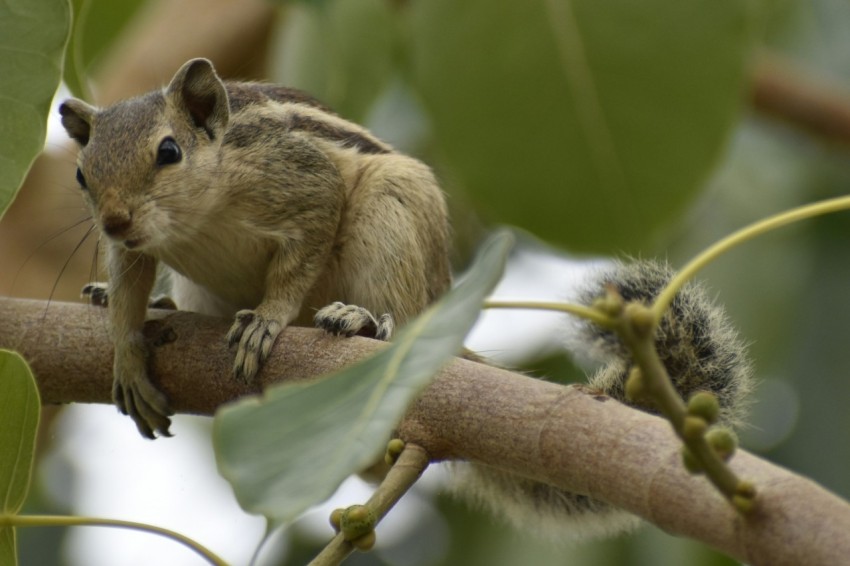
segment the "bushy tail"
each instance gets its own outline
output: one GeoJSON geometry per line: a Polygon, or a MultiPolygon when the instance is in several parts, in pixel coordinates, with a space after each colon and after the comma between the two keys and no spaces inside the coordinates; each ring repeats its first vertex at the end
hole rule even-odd
{"type": "MultiPolygon", "coordinates": [[[[720,421],[729,427],[742,422],[747,404],[747,395],[751,389],[751,366],[746,355],[746,348],[729,322],[724,310],[712,301],[700,284],[689,283],[678,293],[660,324],[655,340],[658,351],[676,389],[685,400],[696,391],[709,391],[717,395],[721,408],[720,421]]],[[[636,517],[607,503],[546,485],[486,466],[474,465],[457,465],[457,491],[465,498],[501,517],[523,530],[560,540],[609,536],[636,526],[639,522],[636,517]]],[[[586,321],[573,320],[567,327],[565,347],[579,359],[602,365],[590,379],[591,386],[626,404],[624,388],[632,363],[630,354],[617,335],[586,321]]],[[[580,303],[589,305],[609,289],[615,290],[627,301],[652,302],[675,272],[666,264],[641,260],[629,262],[617,262],[592,273],[575,295],[580,303]]]]}
{"type": "MultiPolygon", "coordinates": [[[[723,308],[715,303],[699,283],[690,282],[678,293],[662,318],[655,339],[655,345],[676,389],[685,400],[698,391],[711,391],[717,396],[721,407],[720,421],[729,426],[740,424],[744,419],[748,405],[748,395],[752,388],[751,365],[746,353],[746,347],[731,324],[723,308]]],[[[568,332],[567,347],[570,351],[604,365],[590,378],[590,385],[626,404],[624,385],[632,366],[631,356],[616,334],[586,321],[575,321],[568,332]]],[[[579,302],[589,305],[608,288],[614,289],[624,300],[650,304],[674,275],[673,269],[667,264],[642,260],[628,263],[619,262],[596,273],[578,295],[579,302]]]]}

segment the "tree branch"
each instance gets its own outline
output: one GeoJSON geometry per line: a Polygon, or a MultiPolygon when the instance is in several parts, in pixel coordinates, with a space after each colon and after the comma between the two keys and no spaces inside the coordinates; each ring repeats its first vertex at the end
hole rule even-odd
{"type": "MultiPolygon", "coordinates": [[[[443,370],[408,412],[398,429],[402,438],[425,448],[433,459],[473,459],[618,505],[672,533],[700,540],[740,560],[754,565],[839,564],[850,554],[850,505],[811,481],[740,450],[729,463],[736,474],[759,487],[754,511],[742,518],[704,478],[690,476],[680,464],[680,445],[666,421],[630,408],[579,387],[565,387],[464,360],[456,360],[443,370]]],[[[104,309],[83,305],[0,299],[0,347],[16,349],[31,362],[45,403],[110,403],[111,379],[111,352],[104,309]]],[[[157,345],[152,362],[153,379],[166,391],[176,411],[211,415],[219,405],[255,391],[230,378],[232,358],[223,341],[230,322],[183,312],[153,311],[145,332],[157,345]]],[[[312,329],[290,328],[283,333],[273,354],[259,377],[262,384],[311,378],[338,369],[374,352],[381,344],[362,338],[340,339],[312,329]]]]}
{"type": "Polygon", "coordinates": [[[775,55],[763,55],[758,61],[753,71],[751,92],[751,103],[755,110],[785,122],[825,141],[839,144],[845,146],[850,145],[850,93],[834,84],[815,76],[794,65],[788,60],[775,55]]]}

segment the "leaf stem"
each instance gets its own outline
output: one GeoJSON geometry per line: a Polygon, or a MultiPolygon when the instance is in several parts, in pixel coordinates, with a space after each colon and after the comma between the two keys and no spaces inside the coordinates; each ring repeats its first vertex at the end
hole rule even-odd
{"type": "Polygon", "coordinates": [[[89,102],[94,102],[90,86],[87,80],[84,60],[83,45],[83,41],[84,33],[88,31],[87,26],[93,3],[93,0],[83,0],[78,11],[76,19],[72,18],[72,25],[69,31],[69,41],[70,45],[65,48],[70,51],[74,69],[74,74],[80,90],[80,96],[85,100],[89,102]]]}
{"type": "Polygon", "coordinates": [[[658,323],[678,291],[699,271],[723,254],[735,247],[749,240],[786,225],[813,217],[839,211],[850,209],[850,196],[844,196],[809,204],[786,211],[754,223],[735,232],[712,245],[694,258],[677,273],[659,295],[652,306],[653,316],[658,323]]]}
{"type": "Polygon", "coordinates": [[[605,328],[610,328],[613,323],[612,319],[597,309],[591,307],[563,302],[549,301],[509,300],[488,299],[484,301],[483,308],[508,309],[547,310],[568,313],[591,321],[605,328]]]}
{"type": "Polygon", "coordinates": [[[13,527],[76,526],[98,526],[131,529],[155,534],[169,538],[191,549],[215,566],[228,566],[226,562],[204,546],[190,538],[175,531],[152,525],[137,522],[109,519],[74,516],[22,515],[5,515],[0,515],[0,527],[13,527]]]}

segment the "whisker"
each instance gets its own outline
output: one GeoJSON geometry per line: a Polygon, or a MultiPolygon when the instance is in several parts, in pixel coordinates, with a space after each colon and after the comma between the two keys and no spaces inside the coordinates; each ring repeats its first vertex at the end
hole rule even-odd
{"type": "Polygon", "coordinates": [[[55,280],[48,297],[42,317],[41,323],[43,323],[46,317],[48,309],[52,301],[60,280],[65,272],[74,256],[81,248],[85,242],[95,229],[95,228],[92,224],[87,230],[85,234],[73,249],[63,264],[57,277],[55,280]]]}
{"type": "MultiPolygon", "coordinates": [[[[19,267],[12,281],[10,290],[14,290],[18,279],[24,269],[37,253],[43,249],[46,245],[88,221],[92,219],[88,216],[81,219],[64,228],[58,230],[51,234],[29,253],[19,267]]],[[[84,237],[84,239],[88,236],[88,232],[84,237]]]]}
{"type": "Polygon", "coordinates": [[[89,282],[96,282],[98,279],[98,261],[100,250],[100,243],[99,241],[95,246],[92,257],[92,260],[89,273],[89,282]]]}
{"type": "Polygon", "coordinates": [[[68,143],[60,142],[51,142],[49,141],[45,143],[45,150],[58,158],[63,157],[71,157],[74,159],[64,160],[65,163],[75,163],[78,151],[76,147],[68,143]]]}

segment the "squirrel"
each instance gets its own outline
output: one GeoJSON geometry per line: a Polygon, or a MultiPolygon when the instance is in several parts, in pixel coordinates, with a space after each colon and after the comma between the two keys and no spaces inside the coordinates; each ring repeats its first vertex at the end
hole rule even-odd
{"type": "MultiPolygon", "coordinates": [[[[158,267],[167,275],[176,307],[235,319],[226,339],[236,349],[233,374],[240,379],[253,379],[283,328],[292,323],[314,323],[330,332],[390,339],[394,324],[405,324],[451,286],[448,254],[449,228],[445,199],[429,167],[398,152],[365,129],[342,118],[303,92],[270,84],[221,81],[209,60],[195,59],[184,64],[165,88],[99,110],[75,98],[60,105],[63,127],[81,147],[76,176],[92,215],[106,239],[109,288],[91,284],[84,289],[94,302],[107,303],[115,349],[113,397],[120,410],[132,417],[143,437],[170,436],[169,401],[148,379],[146,346],[141,331],[158,267]]],[[[678,391],[685,397],[701,389],[717,394],[727,424],[739,420],[750,379],[745,350],[722,312],[698,285],[689,284],[679,293],[663,319],[656,340],[678,391]]],[[[475,464],[458,468],[458,491],[525,529],[575,537],[609,534],[636,524],[637,519],[607,503],[475,464]]],[[[629,355],[615,335],[585,322],[569,326],[567,349],[605,364],[590,380],[590,386],[626,403],[623,386],[631,365],[629,355]]],[[[667,265],[637,259],[597,271],[579,294],[578,301],[588,305],[610,287],[626,300],[651,301],[673,274],[667,265]]]]}
{"type": "Polygon", "coordinates": [[[170,282],[170,295],[179,309],[235,319],[226,339],[236,349],[233,376],[247,381],[255,377],[281,331],[289,324],[315,324],[333,333],[390,339],[394,324],[405,324],[450,287],[448,214],[444,196],[431,170],[420,161],[400,153],[361,127],[342,118],[302,91],[264,83],[224,82],[207,59],[192,59],[183,65],[165,88],[100,109],[75,98],[64,101],[59,108],[64,128],[80,147],[76,177],[92,215],[106,241],[108,289],[92,284],[83,289],[97,302],[107,303],[115,352],[113,398],[120,411],[131,416],[143,437],[169,436],[171,410],[165,395],[150,382],[142,327],[158,267],[170,282]]]}

